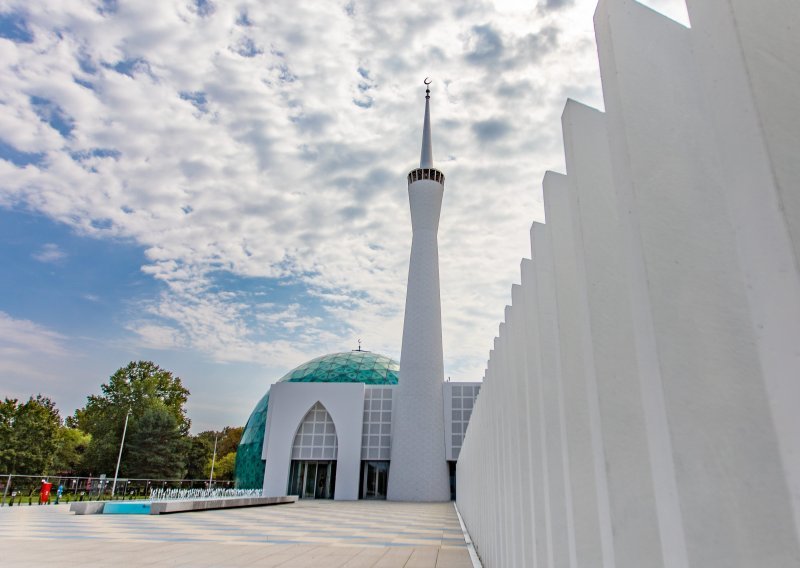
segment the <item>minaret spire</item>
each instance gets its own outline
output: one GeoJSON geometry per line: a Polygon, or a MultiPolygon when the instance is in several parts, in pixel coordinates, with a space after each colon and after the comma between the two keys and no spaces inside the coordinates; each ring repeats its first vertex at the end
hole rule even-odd
{"type": "Polygon", "coordinates": [[[430,120],[430,91],[429,86],[431,81],[428,77],[423,81],[426,86],[426,96],[423,131],[422,146],[421,153],[420,168],[433,168],[431,133],[430,120]]]}
{"type": "Polygon", "coordinates": [[[426,78],[426,104],[420,167],[407,175],[412,234],[398,385],[393,390],[392,400],[391,459],[387,498],[394,501],[446,501],[450,499],[449,472],[446,457],[443,386],[444,375],[438,247],[438,229],[445,182],[444,173],[433,167],[429,105],[430,95],[430,79],[426,78]]]}

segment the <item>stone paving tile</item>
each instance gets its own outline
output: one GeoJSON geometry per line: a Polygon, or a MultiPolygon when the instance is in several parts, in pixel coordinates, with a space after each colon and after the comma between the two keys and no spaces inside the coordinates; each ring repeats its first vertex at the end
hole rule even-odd
{"type": "Polygon", "coordinates": [[[109,558],[119,558],[120,566],[182,566],[189,567],[234,566],[295,567],[312,566],[316,568],[405,567],[466,568],[472,566],[453,506],[449,503],[421,504],[417,503],[301,501],[293,505],[160,516],[74,516],[65,506],[47,507],[0,508],[0,565],[14,567],[37,566],[110,566],[109,558]]]}
{"type": "Polygon", "coordinates": [[[439,549],[438,547],[416,547],[403,568],[435,568],[437,560],[439,549]]]}
{"type": "Polygon", "coordinates": [[[440,547],[437,561],[436,568],[459,568],[472,566],[469,554],[468,549],[461,547],[456,548],[440,547]]]}
{"type": "Polygon", "coordinates": [[[393,568],[404,567],[413,552],[413,549],[389,548],[385,554],[373,565],[376,568],[393,568]]]}

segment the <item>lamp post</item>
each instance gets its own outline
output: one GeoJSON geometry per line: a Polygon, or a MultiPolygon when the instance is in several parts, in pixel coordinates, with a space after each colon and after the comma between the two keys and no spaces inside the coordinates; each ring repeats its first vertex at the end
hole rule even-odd
{"type": "Polygon", "coordinates": [[[111,496],[113,498],[115,491],[121,459],[127,428],[128,422],[131,412],[131,408],[129,407],[126,415],[122,437],[115,472],[114,480],[113,480],[111,496]]]}
{"type": "Polygon", "coordinates": [[[218,433],[215,437],[214,449],[212,459],[209,482],[209,489],[213,488],[212,487],[214,467],[215,465],[216,451],[217,449],[218,433]]]}

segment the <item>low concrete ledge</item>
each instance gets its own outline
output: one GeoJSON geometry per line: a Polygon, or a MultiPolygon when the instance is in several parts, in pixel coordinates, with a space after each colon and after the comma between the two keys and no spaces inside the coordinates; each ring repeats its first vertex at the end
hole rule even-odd
{"type": "Polygon", "coordinates": [[[74,512],[76,515],[97,514],[102,514],[106,502],[94,501],[88,501],[84,502],[74,502],[70,504],[70,512],[74,512]]]}
{"type": "Polygon", "coordinates": [[[280,497],[235,497],[218,499],[196,500],[158,501],[152,503],[150,511],[150,515],[157,514],[167,514],[207,510],[263,506],[286,504],[297,502],[298,496],[282,496],[280,497]]]}

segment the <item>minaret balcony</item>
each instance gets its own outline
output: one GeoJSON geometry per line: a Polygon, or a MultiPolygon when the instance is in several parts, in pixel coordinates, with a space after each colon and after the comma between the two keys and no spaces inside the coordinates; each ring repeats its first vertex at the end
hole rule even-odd
{"type": "Polygon", "coordinates": [[[408,175],[408,184],[421,180],[432,180],[444,185],[445,175],[435,168],[419,168],[411,171],[408,175]]]}

